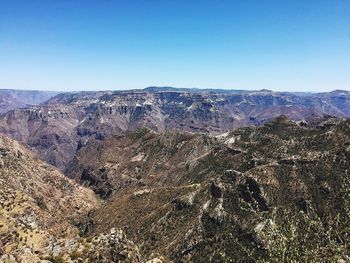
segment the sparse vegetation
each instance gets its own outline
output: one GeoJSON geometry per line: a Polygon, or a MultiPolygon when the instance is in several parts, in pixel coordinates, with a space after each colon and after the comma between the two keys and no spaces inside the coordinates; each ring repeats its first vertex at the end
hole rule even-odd
{"type": "MultiPolygon", "coordinates": [[[[68,176],[86,183],[105,199],[101,207],[82,217],[77,217],[78,211],[88,205],[80,200],[86,195],[75,195],[78,186],[57,172],[35,166],[31,158],[11,159],[11,151],[7,155],[6,163],[14,163],[1,171],[6,179],[13,184],[3,196],[7,196],[0,214],[0,236],[14,228],[11,252],[17,247],[28,246],[40,257],[44,250],[37,249],[39,242],[43,237],[61,231],[63,238],[54,244],[64,250],[60,256],[50,256],[51,262],[63,262],[69,259],[100,260],[104,259],[125,260],[129,257],[149,259],[158,254],[167,261],[182,262],[320,262],[325,259],[330,262],[349,261],[350,183],[349,165],[350,157],[350,121],[330,120],[326,126],[305,124],[301,125],[282,117],[264,126],[243,128],[220,138],[202,134],[190,134],[174,131],[158,134],[146,129],[140,129],[126,136],[110,137],[91,141],[81,149],[67,171],[68,176]],[[79,225],[83,237],[68,239],[64,226],[77,233],[75,225],[79,225]],[[9,179],[30,178],[31,174],[35,179],[24,185],[9,179]],[[126,248],[128,254],[110,252],[109,248],[126,248]],[[108,234],[114,227],[125,229],[126,233],[139,247],[125,237],[123,232],[115,229],[108,234]],[[21,192],[9,194],[18,184],[23,187],[21,192]],[[54,221],[51,212],[56,211],[54,221]],[[8,177],[9,170],[14,176],[8,177]],[[35,171],[33,175],[27,171],[35,171]]],[[[23,150],[24,156],[29,155],[23,150]]]]}

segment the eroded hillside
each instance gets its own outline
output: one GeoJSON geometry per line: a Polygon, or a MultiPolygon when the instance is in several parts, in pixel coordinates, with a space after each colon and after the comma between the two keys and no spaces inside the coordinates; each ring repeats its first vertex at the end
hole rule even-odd
{"type": "Polygon", "coordinates": [[[217,142],[216,139],[203,134],[197,134],[183,133],[175,131],[169,131],[164,133],[158,134],[146,128],[140,128],[134,132],[130,133],[125,136],[111,136],[103,140],[90,140],[86,147],[82,148],[69,164],[65,172],[68,177],[76,179],[82,184],[90,187],[103,197],[107,197],[114,192],[118,192],[125,191],[130,188],[147,186],[148,185],[160,186],[169,185],[179,185],[187,171],[191,162],[195,163],[197,159],[207,155],[217,142]]]}
{"type": "Polygon", "coordinates": [[[66,177],[55,168],[41,161],[32,153],[19,143],[3,136],[0,139],[0,260],[1,262],[7,258],[12,261],[19,262],[27,260],[35,260],[34,252],[38,254],[43,248],[53,244],[59,240],[73,238],[80,232],[71,222],[85,215],[98,205],[98,201],[92,191],[82,187],[66,177]]]}
{"type": "Polygon", "coordinates": [[[0,138],[0,206],[0,238],[2,259],[14,262],[23,260],[61,262],[142,262],[147,260],[171,262],[321,262],[324,258],[332,262],[349,260],[350,182],[350,121],[323,115],[327,113],[341,117],[349,116],[349,93],[340,91],[315,95],[306,94],[276,93],[269,91],[228,93],[161,91],[146,90],[119,92],[88,92],[59,94],[43,105],[10,111],[0,117],[0,131],[17,139],[34,149],[40,157],[64,171],[64,176],[59,170],[39,159],[22,144],[6,137],[0,138]],[[281,113],[288,113],[288,118],[284,116],[270,120],[281,113]]]}
{"type": "Polygon", "coordinates": [[[93,191],[78,184],[65,176],[54,167],[38,159],[38,157],[23,145],[7,137],[0,136],[0,261],[5,263],[20,262],[30,263],[49,262],[144,262],[138,247],[126,236],[124,231],[113,227],[90,237],[82,237],[77,223],[82,221],[95,209],[99,207],[100,201],[93,191]]]}
{"type": "Polygon", "coordinates": [[[173,129],[188,132],[198,132],[212,134],[220,134],[247,125],[259,125],[276,117],[283,114],[294,120],[308,120],[318,116],[329,115],[340,117],[350,117],[350,94],[346,91],[336,91],[327,93],[311,94],[299,94],[276,92],[266,90],[256,91],[232,91],[214,90],[200,91],[154,88],[144,90],[65,93],[59,94],[41,105],[18,109],[8,112],[0,117],[0,132],[23,142],[36,150],[42,159],[61,169],[65,169],[74,156],[76,151],[85,145],[90,138],[102,139],[111,135],[122,135],[141,127],[146,127],[157,132],[162,132],[173,129]]]}
{"type": "Polygon", "coordinates": [[[246,127],[218,137],[170,132],[158,135],[146,130],[140,130],[125,137],[111,137],[91,144],[79,152],[69,174],[91,186],[98,194],[105,193],[104,187],[111,190],[104,204],[80,225],[87,235],[94,235],[112,227],[122,227],[133,241],[139,244],[141,252],[146,258],[151,255],[159,255],[176,262],[190,261],[199,262],[207,261],[222,262],[255,262],[259,261],[278,262],[322,262],[325,258],[329,261],[349,260],[349,211],[350,179],[349,175],[350,147],[350,122],[331,119],[310,123],[290,121],[283,116],[261,127],[246,127]]]}

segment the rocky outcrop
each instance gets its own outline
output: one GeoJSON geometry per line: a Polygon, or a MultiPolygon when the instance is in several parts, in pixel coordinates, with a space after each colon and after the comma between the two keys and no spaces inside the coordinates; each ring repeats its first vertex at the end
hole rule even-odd
{"type": "Polygon", "coordinates": [[[132,241],[128,240],[124,232],[119,229],[112,228],[108,234],[101,234],[92,238],[87,239],[85,238],[61,239],[54,242],[48,242],[47,246],[45,247],[34,249],[30,247],[22,247],[0,257],[1,262],[39,262],[43,263],[48,262],[104,262],[118,262],[133,263],[144,262],[141,256],[138,248],[132,241]]]}

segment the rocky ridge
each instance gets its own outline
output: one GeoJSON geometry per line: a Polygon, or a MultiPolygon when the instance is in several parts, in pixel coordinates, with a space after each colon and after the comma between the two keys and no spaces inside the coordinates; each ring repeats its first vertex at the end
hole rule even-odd
{"type": "Polygon", "coordinates": [[[94,182],[99,186],[108,181],[110,192],[105,203],[81,223],[81,228],[88,236],[103,232],[112,227],[124,228],[130,239],[139,244],[140,252],[147,258],[156,253],[163,256],[165,260],[177,262],[191,261],[196,262],[208,261],[213,262],[274,262],[289,261],[320,262],[324,259],[341,262],[349,260],[349,205],[350,185],[348,169],[349,165],[350,123],[333,118],[306,123],[292,121],[285,117],[280,117],[260,127],[247,127],[219,136],[188,134],[180,132],[158,134],[145,130],[137,131],[125,137],[110,137],[87,146],[76,156],[74,175],[82,175],[85,169],[89,169],[89,175],[95,179],[88,182],[98,194],[100,187],[94,188],[94,182]],[[135,180],[121,187],[109,178],[130,179],[126,174],[135,176],[135,180]],[[127,162],[119,157],[121,153],[134,163],[127,166],[127,162]],[[190,152],[194,140],[200,148],[190,152]],[[158,166],[164,173],[157,173],[158,166]]]}
{"type": "Polygon", "coordinates": [[[244,91],[239,92],[214,90],[201,91],[153,88],[143,90],[66,93],[59,94],[41,105],[11,111],[0,116],[0,132],[23,142],[38,152],[41,158],[61,169],[65,168],[72,159],[76,151],[85,145],[90,138],[101,139],[110,135],[122,135],[139,127],[146,127],[158,132],[162,132],[173,129],[190,132],[197,132],[213,134],[220,134],[244,126],[261,124],[283,114],[294,120],[307,120],[325,115],[332,115],[343,118],[350,116],[350,94],[346,91],[336,91],[328,93],[308,94],[279,93],[266,90],[258,91],[244,91]]]}

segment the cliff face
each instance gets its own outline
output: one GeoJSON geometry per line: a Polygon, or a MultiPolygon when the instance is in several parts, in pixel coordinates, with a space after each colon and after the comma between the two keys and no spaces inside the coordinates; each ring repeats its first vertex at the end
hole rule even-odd
{"type": "Polygon", "coordinates": [[[348,260],[348,243],[350,179],[348,171],[350,159],[350,122],[331,119],[306,124],[293,122],[283,116],[260,127],[242,128],[221,136],[197,135],[175,132],[170,132],[158,135],[146,130],[139,130],[124,137],[109,137],[99,141],[91,141],[88,146],[80,151],[70,165],[69,175],[92,187],[96,192],[106,198],[106,202],[81,224],[86,234],[93,235],[107,230],[112,227],[123,227],[130,238],[140,245],[140,251],[146,258],[152,254],[159,254],[176,262],[190,261],[199,262],[203,261],[272,262],[290,261],[319,262],[326,258],[331,261],[348,260]],[[107,192],[100,189],[110,189],[108,195],[103,194],[107,192]]]}
{"type": "Polygon", "coordinates": [[[311,94],[274,93],[270,91],[240,92],[211,91],[205,92],[169,91],[160,89],[147,89],[143,91],[107,92],[87,92],[59,94],[42,105],[10,111],[0,117],[0,132],[24,142],[37,151],[42,158],[62,170],[73,157],[76,150],[84,146],[90,138],[101,139],[110,135],[120,135],[141,127],[147,127],[157,132],[161,132],[173,129],[190,132],[199,132],[213,134],[220,134],[241,126],[261,124],[283,113],[293,120],[308,120],[325,114],[340,117],[347,117],[350,113],[350,97],[349,92],[336,91],[331,93],[311,94]]]}

